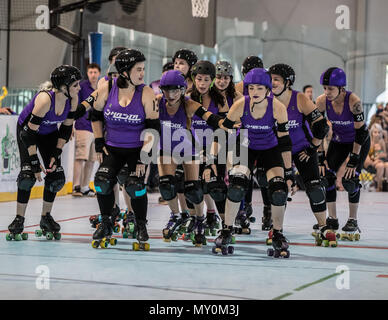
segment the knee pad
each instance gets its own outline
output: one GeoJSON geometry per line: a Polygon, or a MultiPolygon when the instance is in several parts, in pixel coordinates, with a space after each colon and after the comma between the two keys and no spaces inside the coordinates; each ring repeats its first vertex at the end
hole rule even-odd
{"type": "Polygon", "coordinates": [[[200,181],[194,180],[190,180],[192,181],[185,181],[184,184],[184,194],[185,196],[191,203],[196,204],[200,204],[203,200],[203,192],[200,181]]]}
{"type": "Polygon", "coordinates": [[[144,182],[144,176],[140,177],[137,177],[134,173],[133,175],[129,175],[126,181],[125,188],[126,191],[131,198],[132,199],[137,199],[142,197],[146,195],[146,188],[144,182]]]}
{"type": "Polygon", "coordinates": [[[288,188],[284,178],[280,177],[273,177],[268,183],[268,192],[271,204],[275,206],[281,206],[286,205],[287,198],[288,192],[288,188]]]}
{"type": "Polygon", "coordinates": [[[355,193],[360,189],[359,174],[356,172],[355,176],[349,179],[342,178],[342,184],[344,188],[349,194],[353,194],[355,193]]]}
{"type": "Polygon", "coordinates": [[[128,178],[129,173],[128,166],[124,166],[120,171],[117,176],[117,180],[118,182],[121,186],[125,186],[127,178],[128,178]]]}
{"type": "Polygon", "coordinates": [[[313,180],[305,183],[306,189],[306,193],[311,203],[314,207],[316,206],[320,206],[325,203],[326,199],[325,193],[325,189],[324,188],[319,180],[313,180]]]}
{"type": "Polygon", "coordinates": [[[60,191],[64,186],[66,182],[66,181],[63,168],[64,167],[58,166],[54,172],[50,173],[47,174],[45,178],[45,189],[53,193],[56,193],[60,191]]]}
{"type": "Polygon", "coordinates": [[[159,179],[159,189],[162,197],[166,202],[175,198],[177,194],[176,185],[176,179],[174,176],[170,175],[164,175],[166,176],[161,176],[159,179]]]}
{"type": "Polygon", "coordinates": [[[247,191],[249,187],[249,183],[250,181],[245,174],[242,173],[238,174],[239,173],[232,175],[229,176],[229,184],[227,192],[227,198],[231,201],[237,203],[242,201],[245,197],[247,191]]]}
{"type": "Polygon", "coordinates": [[[225,200],[226,199],[227,189],[226,185],[222,177],[218,176],[212,176],[209,182],[203,182],[203,192],[204,194],[208,193],[215,202],[220,202],[225,200]]]}
{"type": "Polygon", "coordinates": [[[268,183],[264,168],[257,168],[257,179],[258,183],[261,188],[269,186],[268,185],[268,183]]]}
{"type": "Polygon", "coordinates": [[[22,190],[26,191],[30,191],[34,185],[36,181],[35,175],[34,174],[31,169],[31,166],[28,164],[24,164],[26,165],[23,165],[17,179],[17,187],[22,190]]]}
{"type": "Polygon", "coordinates": [[[179,165],[176,170],[175,175],[175,184],[176,192],[179,193],[184,193],[184,173],[183,166],[181,165],[179,165]]]}
{"type": "Polygon", "coordinates": [[[112,173],[112,169],[108,167],[100,167],[95,174],[94,185],[97,193],[103,195],[108,195],[112,193],[113,192],[113,188],[116,183],[116,179],[117,179],[112,173]]]}

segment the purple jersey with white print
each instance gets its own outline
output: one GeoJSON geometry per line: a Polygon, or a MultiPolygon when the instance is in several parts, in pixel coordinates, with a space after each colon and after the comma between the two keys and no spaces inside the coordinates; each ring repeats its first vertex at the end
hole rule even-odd
{"type": "MultiPolygon", "coordinates": [[[[81,88],[78,94],[79,99],[79,103],[87,99],[94,90],[89,80],[85,80],[80,82],[80,86],[81,88]]],[[[75,125],[74,126],[76,130],[84,130],[88,131],[93,132],[92,130],[91,121],[87,119],[88,117],[88,113],[85,113],[85,115],[75,121],[75,125]]]]}
{"type": "MultiPolygon", "coordinates": [[[[173,152],[176,146],[179,144],[179,152],[187,149],[190,153],[192,149],[192,137],[190,132],[187,128],[187,117],[185,112],[185,108],[184,103],[180,105],[177,111],[174,115],[169,115],[167,111],[166,100],[163,96],[159,104],[159,117],[161,126],[160,149],[166,152],[171,153],[179,153],[177,152],[173,152]]],[[[190,98],[185,97],[185,102],[190,98]]]]}
{"type": "Polygon", "coordinates": [[[327,117],[332,124],[333,138],[332,138],[334,142],[345,143],[353,143],[355,138],[355,133],[353,115],[350,109],[349,102],[349,98],[352,92],[346,91],[344,102],[343,110],[341,114],[339,115],[335,112],[330,101],[326,97],[326,105],[327,117]]]}
{"type": "Polygon", "coordinates": [[[123,107],[119,104],[119,98],[118,96],[119,90],[116,79],[114,79],[111,90],[104,108],[104,113],[106,137],[106,144],[110,146],[122,148],[138,148],[143,146],[143,141],[140,140],[141,134],[145,127],[145,111],[142,102],[142,92],[145,85],[144,84],[137,86],[131,101],[127,106],[123,107]]]}
{"type": "MultiPolygon", "coordinates": [[[[46,135],[52,133],[58,129],[58,124],[62,123],[66,119],[71,108],[70,100],[68,99],[66,100],[64,109],[61,115],[56,115],[55,110],[55,95],[54,91],[50,90],[51,91],[45,91],[51,96],[51,101],[50,108],[43,118],[42,122],[39,127],[38,132],[39,135],[46,135]]],[[[35,102],[37,95],[42,92],[38,92],[27,105],[23,110],[19,116],[18,120],[18,124],[22,126],[26,121],[29,121],[31,115],[34,108],[35,102]]]]}
{"type": "MultiPolygon", "coordinates": [[[[210,142],[207,138],[209,135],[210,130],[214,131],[212,127],[208,125],[206,121],[196,115],[194,115],[192,119],[192,130],[193,130],[196,141],[200,141],[200,137],[202,136],[203,137],[202,142],[202,147],[205,148],[207,144],[208,144],[212,143],[212,139],[210,142]]],[[[214,113],[212,114],[217,114],[218,112],[218,108],[213,100],[212,99],[207,109],[207,111],[214,113]]]]}
{"type": "Polygon", "coordinates": [[[292,142],[292,154],[295,154],[306,148],[310,145],[309,141],[307,140],[305,132],[303,128],[304,119],[304,115],[298,110],[297,101],[297,96],[299,92],[294,90],[292,90],[291,98],[287,108],[289,128],[289,132],[290,138],[292,142]]]}
{"type": "Polygon", "coordinates": [[[243,115],[241,118],[242,128],[248,130],[248,148],[255,150],[266,150],[274,147],[278,145],[278,140],[273,129],[276,121],[273,116],[273,97],[267,97],[268,104],[264,116],[260,119],[254,119],[251,114],[250,107],[250,100],[251,100],[249,96],[245,96],[245,101],[243,115]]]}

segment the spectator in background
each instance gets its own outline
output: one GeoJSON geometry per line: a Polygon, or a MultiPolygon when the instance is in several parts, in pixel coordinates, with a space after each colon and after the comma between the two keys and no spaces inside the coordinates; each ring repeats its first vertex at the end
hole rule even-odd
{"type": "Polygon", "coordinates": [[[12,115],[16,114],[16,113],[12,111],[12,109],[8,107],[3,107],[5,108],[0,107],[0,116],[1,114],[4,115],[12,115]]]}
{"type": "Polygon", "coordinates": [[[309,99],[315,103],[313,96],[313,86],[311,85],[305,85],[303,88],[303,92],[309,99]]]}
{"type": "Polygon", "coordinates": [[[376,123],[371,126],[370,132],[371,144],[369,152],[364,164],[365,169],[372,173],[376,173],[375,179],[377,186],[376,191],[382,191],[383,187],[383,180],[388,178],[388,169],[387,154],[386,145],[383,136],[383,131],[382,126],[376,123]]]}
{"type": "MultiPolygon", "coordinates": [[[[95,151],[93,129],[92,131],[91,122],[88,118],[88,112],[83,117],[75,121],[75,154],[73,187],[74,185],[73,196],[95,196],[94,191],[89,188],[89,185],[95,161],[97,160],[95,151]]],[[[97,85],[101,71],[100,66],[95,63],[87,65],[87,75],[88,79],[81,81],[80,85],[81,89],[79,92],[79,101],[83,101],[88,98],[91,93],[97,89],[97,85]]]]}

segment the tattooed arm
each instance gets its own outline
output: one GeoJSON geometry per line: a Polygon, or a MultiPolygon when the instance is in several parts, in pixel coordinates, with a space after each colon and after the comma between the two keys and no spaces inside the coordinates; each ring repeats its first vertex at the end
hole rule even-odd
{"type": "MultiPolygon", "coordinates": [[[[359,97],[358,97],[353,93],[352,93],[349,99],[349,106],[354,118],[354,128],[357,130],[361,128],[361,127],[365,125],[364,118],[364,111],[359,97]]],[[[361,147],[360,143],[354,142],[353,147],[353,153],[359,154],[361,147]]]]}

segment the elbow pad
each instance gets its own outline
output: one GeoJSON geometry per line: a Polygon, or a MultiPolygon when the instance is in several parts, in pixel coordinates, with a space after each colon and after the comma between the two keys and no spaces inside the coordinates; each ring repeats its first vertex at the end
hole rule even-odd
{"type": "Polygon", "coordinates": [[[86,113],[86,108],[82,103],[78,105],[76,111],[72,112],[74,113],[74,119],[77,120],[84,116],[86,113]]]}
{"type": "Polygon", "coordinates": [[[71,137],[72,131],[73,126],[71,124],[70,126],[64,125],[63,122],[60,126],[59,131],[59,138],[64,139],[66,142],[67,143],[71,137]]]}
{"type": "Polygon", "coordinates": [[[219,121],[222,120],[222,117],[216,114],[211,114],[207,120],[208,121],[206,121],[208,125],[212,127],[214,129],[220,128],[219,127],[219,121]]]}
{"type": "Polygon", "coordinates": [[[103,111],[99,111],[93,108],[92,110],[91,108],[90,116],[90,120],[93,122],[101,121],[102,123],[104,120],[104,113],[103,111]]]}
{"type": "Polygon", "coordinates": [[[226,117],[223,122],[222,124],[225,128],[229,129],[233,129],[235,124],[235,121],[231,121],[230,119],[226,117]]]}
{"type": "Polygon", "coordinates": [[[311,112],[311,113],[306,116],[307,120],[310,124],[318,119],[320,118],[318,117],[322,116],[322,114],[317,108],[315,109],[311,112]]]}
{"type": "Polygon", "coordinates": [[[363,145],[365,141],[366,141],[369,136],[369,132],[365,124],[363,126],[358,129],[355,129],[356,133],[355,138],[355,142],[360,145],[363,145]]]}
{"type": "Polygon", "coordinates": [[[22,142],[27,149],[31,146],[34,145],[36,145],[37,139],[37,135],[38,135],[37,131],[35,131],[29,128],[28,125],[25,125],[20,133],[20,138],[22,142]]]}
{"type": "Polygon", "coordinates": [[[312,132],[314,137],[321,140],[326,136],[330,129],[325,118],[322,119],[312,124],[311,129],[312,132]]]}
{"type": "Polygon", "coordinates": [[[287,152],[292,150],[292,144],[291,139],[289,135],[284,135],[286,136],[278,137],[278,143],[279,151],[282,152],[287,152]]]}

